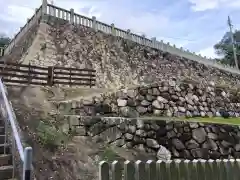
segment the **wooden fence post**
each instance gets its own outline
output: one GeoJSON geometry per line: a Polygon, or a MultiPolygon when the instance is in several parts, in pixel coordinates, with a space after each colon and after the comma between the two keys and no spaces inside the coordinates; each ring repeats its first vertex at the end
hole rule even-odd
{"type": "Polygon", "coordinates": [[[176,180],[180,178],[180,175],[179,162],[178,160],[172,160],[170,164],[169,165],[170,170],[169,168],[169,170],[171,179],[176,179],[176,180]]]}
{"type": "Polygon", "coordinates": [[[199,160],[196,165],[198,176],[198,180],[205,180],[206,176],[205,175],[205,166],[206,160],[199,160]]]}
{"type": "MultiPolygon", "coordinates": [[[[211,177],[208,178],[211,179],[215,179],[213,178],[220,179],[220,175],[219,174],[221,173],[215,173],[219,171],[218,162],[222,161],[220,160],[221,161],[217,160],[213,160],[215,161],[211,160],[211,165],[210,163],[212,173],[211,177]]],[[[207,170],[206,167],[206,163],[210,162],[208,160],[205,164],[205,175],[207,170]]]]}
{"type": "Polygon", "coordinates": [[[144,179],[149,180],[156,180],[156,162],[152,161],[153,160],[148,160],[146,163],[145,167],[146,171],[146,178],[144,179]]]}
{"type": "Polygon", "coordinates": [[[70,69],[70,73],[69,82],[70,87],[72,87],[72,69],[70,69]]]}
{"type": "Polygon", "coordinates": [[[101,161],[99,165],[99,180],[110,180],[109,171],[109,164],[107,162],[103,161],[101,161]]]}
{"type": "Polygon", "coordinates": [[[90,71],[86,72],[89,74],[90,84],[89,82],[90,89],[92,86],[92,72],[90,71]]]}
{"type": "MultiPolygon", "coordinates": [[[[207,178],[205,179],[213,179],[214,177],[214,171],[212,167],[212,163],[215,162],[211,159],[207,160],[207,162],[205,164],[205,175],[207,178]]],[[[220,170],[219,173],[221,173],[220,170]]]]}
{"type": "Polygon", "coordinates": [[[48,74],[47,85],[49,86],[53,86],[54,84],[54,67],[50,66],[48,68],[48,74]]]}
{"type": "Polygon", "coordinates": [[[184,176],[184,179],[188,180],[189,178],[188,163],[189,165],[190,160],[183,160],[185,161],[181,161],[179,164],[180,177],[181,175],[182,179],[184,176]]]}
{"type": "Polygon", "coordinates": [[[239,167],[240,163],[240,159],[235,159],[233,163],[234,172],[233,175],[234,173],[234,178],[237,179],[239,178],[239,174],[240,166],[239,167]]]}
{"type": "Polygon", "coordinates": [[[233,165],[235,160],[231,159],[227,159],[227,162],[225,164],[227,171],[227,178],[230,180],[236,179],[234,177],[234,173],[237,173],[235,172],[234,171],[234,166],[233,165]]]}
{"type": "Polygon", "coordinates": [[[113,161],[111,166],[112,176],[112,180],[122,180],[122,173],[121,164],[117,161],[113,161]]]}
{"type": "Polygon", "coordinates": [[[28,68],[28,86],[30,84],[31,78],[31,65],[29,61],[28,68]]]}
{"type": "Polygon", "coordinates": [[[156,163],[156,167],[157,173],[156,178],[159,180],[163,180],[167,179],[167,171],[166,162],[162,161],[163,160],[158,160],[156,163]]]}
{"type": "Polygon", "coordinates": [[[221,160],[219,164],[219,173],[222,175],[220,176],[221,180],[229,180],[227,175],[228,175],[227,167],[225,162],[223,161],[225,160],[221,160]]]}
{"type": "Polygon", "coordinates": [[[145,167],[145,163],[143,163],[143,162],[139,160],[135,162],[135,167],[136,175],[135,173],[136,180],[148,180],[146,178],[145,167]]]}
{"type": "Polygon", "coordinates": [[[135,180],[135,168],[132,162],[127,160],[127,161],[124,162],[124,179],[127,180],[135,180]]]}

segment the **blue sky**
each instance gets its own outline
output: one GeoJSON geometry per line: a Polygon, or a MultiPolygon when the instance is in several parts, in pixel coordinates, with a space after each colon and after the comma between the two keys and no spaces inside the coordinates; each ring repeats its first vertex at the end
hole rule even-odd
{"type": "MultiPolygon", "coordinates": [[[[228,29],[227,22],[227,16],[230,15],[232,19],[235,29],[240,28],[240,0],[147,0],[143,1],[135,0],[54,0],[49,2],[66,9],[74,8],[77,13],[91,17],[96,16],[98,20],[102,21],[109,24],[113,23],[118,27],[122,29],[129,29],[138,34],[145,34],[148,38],[157,37],[158,40],[163,40],[171,44],[175,44],[179,47],[183,47],[209,57],[214,57],[213,45],[221,39],[221,38],[228,29]]],[[[5,5],[0,7],[0,31],[11,36],[18,32],[19,28],[25,24],[27,18],[31,17],[35,9],[41,4],[41,0],[36,0],[32,1],[26,0],[10,0],[6,1],[0,0],[0,3],[5,5]]]]}

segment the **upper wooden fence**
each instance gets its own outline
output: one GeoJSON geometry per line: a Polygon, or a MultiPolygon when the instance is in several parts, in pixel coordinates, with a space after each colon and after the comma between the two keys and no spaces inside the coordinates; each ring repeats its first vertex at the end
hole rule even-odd
{"type": "Polygon", "coordinates": [[[121,179],[128,180],[240,180],[240,159],[230,159],[228,160],[195,160],[191,161],[187,160],[183,161],[179,160],[174,161],[170,160],[166,162],[160,161],[155,162],[150,160],[146,162],[138,161],[134,162],[126,161],[123,163],[119,163],[117,160],[110,164],[104,161],[100,162],[99,167],[99,180],[123,180],[121,179]]]}
{"type": "Polygon", "coordinates": [[[45,67],[37,66],[29,64],[25,64],[9,63],[11,62],[6,63],[2,61],[0,63],[0,77],[2,77],[3,81],[7,83],[28,84],[40,85],[51,86],[58,84],[60,85],[79,86],[89,86],[91,87],[95,85],[96,77],[95,72],[97,71],[90,69],[82,69],[62,67],[52,67],[54,66],[45,67]]]}

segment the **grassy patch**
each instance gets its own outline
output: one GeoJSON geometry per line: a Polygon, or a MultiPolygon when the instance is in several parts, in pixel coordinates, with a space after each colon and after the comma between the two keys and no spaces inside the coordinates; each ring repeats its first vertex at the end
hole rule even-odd
{"type": "Polygon", "coordinates": [[[116,160],[119,161],[125,160],[122,158],[124,157],[122,157],[115,151],[113,147],[109,146],[104,147],[100,152],[99,150],[98,154],[99,158],[97,162],[96,161],[97,166],[99,162],[102,161],[112,162],[116,160]]]}
{"type": "Polygon", "coordinates": [[[214,117],[210,118],[206,117],[206,118],[197,117],[193,118],[179,117],[180,118],[174,117],[156,117],[152,116],[146,117],[147,116],[143,116],[138,119],[147,120],[155,120],[172,121],[177,121],[194,122],[211,123],[218,124],[222,124],[235,125],[239,125],[240,127],[240,118],[230,118],[214,117]]]}
{"type": "Polygon", "coordinates": [[[37,128],[37,135],[41,144],[45,146],[51,148],[49,149],[54,149],[62,144],[66,139],[67,138],[67,134],[63,133],[61,130],[42,121],[41,120],[37,128]]]}
{"type": "Polygon", "coordinates": [[[200,118],[193,118],[185,119],[187,118],[181,119],[186,121],[201,122],[208,123],[221,124],[236,125],[240,125],[240,118],[223,118],[219,117],[207,118],[202,118],[198,117],[200,118]]]}
{"type": "Polygon", "coordinates": [[[45,147],[49,149],[54,151],[55,150],[59,147],[62,147],[72,138],[73,134],[66,131],[62,128],[64,122],[61,122],[55,121],[52,119],[43,119],[41,120],[40,120],[36,129],[36,134],[40,143],[45,147]]]}
{"type": "Polygon", "coordinates": [[[103,162],[103,160],[106,161],[111,162],[115,160],[119,159],[119,157],[115,151],[110,147],[106,147],[108,148],[104,149],[103,153],[102,153],[100,158],[103,162]]]}

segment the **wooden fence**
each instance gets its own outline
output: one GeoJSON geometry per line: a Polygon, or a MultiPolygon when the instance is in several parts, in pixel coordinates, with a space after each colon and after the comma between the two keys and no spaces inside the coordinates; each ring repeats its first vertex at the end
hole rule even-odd
{"type": "Polygon", "coordinates": [[[99,167],[99,179],[102,180],[123,180],[121,179],[128,180],[240,180],[240,159],[235,160],[231,159],[229,160],[195,160],[191,161],[187,160],[183,161],[177,160],[174,161],[170,160],[166,162],[160,161],[152,161],[150,160],[146,162],[138,161],[134,162],[126,161],[123,163],[116,161],[112,162],[111,164],[104,161],[100,162],[99,167]]]}
{"type": "Polygon", "coordinates": [[[2,77],[3,81],[7,83],[26,84],[42,85],[47,86],[52,86],[57,84],[61,85],[78,86],[89,86],[91,87],[95,85],[96,77],[95,72],[97,71],[90,69],[79,69],[75,68],[57,67],[44,67],[27,64],[6,63],[2,61],[0,61],[0,77],[2,77]]]}

